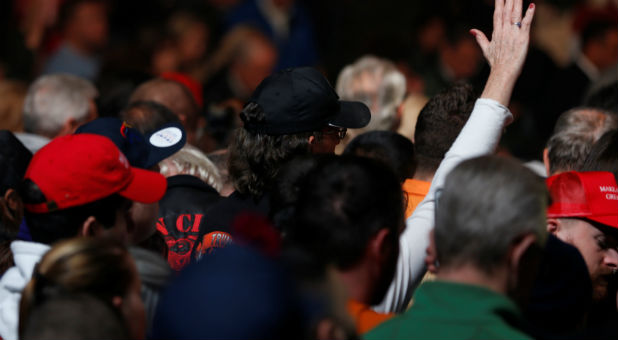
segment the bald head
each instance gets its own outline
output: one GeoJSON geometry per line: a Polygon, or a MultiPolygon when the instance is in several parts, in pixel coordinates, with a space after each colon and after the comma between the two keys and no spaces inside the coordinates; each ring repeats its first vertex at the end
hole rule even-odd
{"type": "Polygon", "coordinates": [[[140,101],[150,101],[158,103],[166,107],[174,113],[179,118],[187,133],[187,142],[195,145],[196,131],[198,127],[199,113],[198,106],[188,90],[182,85],[174,81],[158,78],[146,82],[140,85],[132,94],[129,101],[129,104],[140,101]]]}

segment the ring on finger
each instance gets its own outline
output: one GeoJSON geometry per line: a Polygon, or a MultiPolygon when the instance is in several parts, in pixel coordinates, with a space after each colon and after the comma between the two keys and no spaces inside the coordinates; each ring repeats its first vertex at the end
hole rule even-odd
{"type": "Polygon", "coordinates": [[[515,25],[519,28],[521,28],[522,24],[519,20],[518,22],[513,23],[513,25],[515,25]]]}

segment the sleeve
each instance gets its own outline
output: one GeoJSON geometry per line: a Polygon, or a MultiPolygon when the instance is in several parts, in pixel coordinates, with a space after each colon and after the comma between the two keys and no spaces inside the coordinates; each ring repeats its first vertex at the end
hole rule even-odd
{"type": "Polygon", "coordinates": [[[400,237],[400,249],[396,271],[392,282],[383,300],[379,305],[373,308],[377,311],[383,313],[400,313],[405,311],[414,291],[421,281],[426,271],[424,260],[426,248],[429,244],[429,232],[434,228],[434,206],[436,193],[443,185],[447,174],[462,161],[472,158],[488,154],[494,151],[499,141],[503,128],[513,120],[509,109],[493,100],[480,98],[476,102],[474,108],[466,124],[445,156],[434,176],[429,192],[406,222],[406,228],[400,237]]]}

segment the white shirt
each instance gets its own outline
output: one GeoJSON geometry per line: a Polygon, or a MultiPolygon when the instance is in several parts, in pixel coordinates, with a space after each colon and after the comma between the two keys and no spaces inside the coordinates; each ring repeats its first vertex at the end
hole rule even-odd
{"type": "Polygon", "coordinates": [[[47,245],[35,242],[17,241],[11,242],[11,250],[13,254],[15,265],[7,270],[0,280],[0,336],[6,340],[18,340],[19,308],[22,291],[31,278],[35,266],[46,252],[51,248],[47,245]]]}
{"type": "Polygon", "coordinates": [[[476,101],[474,108],[467,122],[436,171],[429,191],[424,200],[419,204],[414,212],[406,221],[406,228],[400,237],[400,251],[395,276],[381,304],[373,308],[377,311],[383,313],[390,312],[401,313],[405,310],[414,292],[426,272],[425,261],[426,249],[429,244],[429,234],[434,226],[434,209],[436,193],[443,185],[447,174],[460,163],[465,160],[488,154],[494,151],[500,139],[503,128],[512,121],[512,115],[506,107],[494,100],[481,98],[476,101]]]}

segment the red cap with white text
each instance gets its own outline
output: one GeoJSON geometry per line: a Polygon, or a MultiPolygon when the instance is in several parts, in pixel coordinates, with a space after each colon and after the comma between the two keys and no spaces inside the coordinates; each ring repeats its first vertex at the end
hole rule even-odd
{"type": "Polygon", "coordinates": [[[569,217],[582,217],[611,227],[618,228],[618,187],[613,174],[609,172],[579,172],[572,171],[562,173],[549,177],[546,181],[552,200],[552,204],[548,207],[547,216],[552,218],[569,217]]]}

